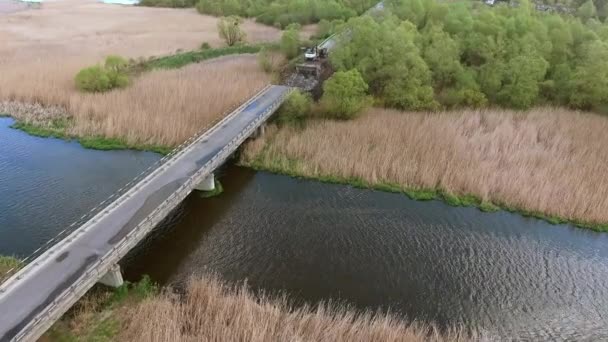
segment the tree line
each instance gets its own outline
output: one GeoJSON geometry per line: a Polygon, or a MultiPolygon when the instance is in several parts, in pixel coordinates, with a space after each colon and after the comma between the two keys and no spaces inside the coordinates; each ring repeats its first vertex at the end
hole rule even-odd
{"type": "Polygon", "coordinates": [[[521,0],[518,6],[501,5],[492,7],[472,2],[441,2],[430,0],[386,0],[385,5],[387,10],[379,17],[364,16],[350,19],[346,25],[347,33],[330,57],[333,67],[339,71],[354,70],[361,75],[378,104],[402,109],[430,110],[463,106],[476,107],[492,104],[521,109],[541,104],[565,105],[586,110],[605,109],[608,102],[608,25],[592,17],[586,19],[536,11],[533,4],[521,0]]]}

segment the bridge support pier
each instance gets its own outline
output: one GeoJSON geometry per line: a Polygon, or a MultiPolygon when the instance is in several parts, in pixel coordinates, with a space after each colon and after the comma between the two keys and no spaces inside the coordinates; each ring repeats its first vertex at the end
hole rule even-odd
{"type": "Polygon", "coordinates": [[[116,264],[111,267],[111,268],[99,281],[99,283],[104,284],[104,285],[116,288],[122,286],[124,282],[123,279],[121,272],[120,265],[116,264]]]}
{"type": "Polygon", "coordinates": [[[210,174],[199,184],[195,187],[196,190],[203,191],[214,191],[215,189],[215,182],[214,175],[210,174]]]}

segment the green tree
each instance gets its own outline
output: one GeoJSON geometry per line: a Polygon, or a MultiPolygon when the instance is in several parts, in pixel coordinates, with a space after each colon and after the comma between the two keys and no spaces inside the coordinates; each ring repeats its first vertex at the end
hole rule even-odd
{"type": "Polygon", "coordinates": [[[589,43],[584,47],[582,59],[580,63],[575,69],[570,82],[570,104],[575,107],[585,109],[592,109],[593,107],[608,103],[608,43],[604,42],[589,43]]]}
{"type": "Polygon", "coordinates": [[[540,57],[536,56],[518,56],[509,61],[507,68],[507,72],[504,78],[504,83],[499,95],[503,104],[516,108],[524,109],[529,107],[536,103],[540,89],[540,83],[544,78],[548,67],[548,63],[540,57]]]}
{"type": "Polygon", "coordinates": [[[289,60],[299,55],[300,47],[301,44],[299,34],[299,25],[291,25],[283,32],[280,43],[280,48],[281,52],[285,54],[285,55],[289,60]]]}
{"type": "Polygon", "coordinates": [[[361,110],[367,106],[369,100],[366,94],[368,87],[361,75],[356,69],[346,71],[338,71],[323,84],[323,95],[320,101],[322,110],[330,117],[341,119],[347,119],[354,118],[361,110]]]}
{"type": "Polygon", "coordinates": [[[225,41],[228,46],[232,46],[238,43],[245,41],[246,34],[242,31],[241,27],[242,19],[236,16],[231,16],[227,17],[221,17],[217,25],[219,36],[225,41]]]}
{"type": "Polygon", "coordinates": [[[89,92],[101,92],[106,91],[112,88],[111,82],[105,69],[98,65],[96,66],[88,67],[83,69],[79,71],[75,78],[75,82],[78,89],[89,92]]]}
{"type": "Polygon", "coordinates": [[[293,91],[279,109],[277,115],[277,121],[281,124],[301,124],[308,115],[310,114],[312,106],[312,99],[309,94],[298,91],[293,91]]]}
{"type": "Polygon", "coordinates": [[[597,16],[597,11],[595,5],[592,0],[588,0],[582,4],[576,11],[576,15],[584,21],[586,21],[592,18],[596,18],[597,16]]]}

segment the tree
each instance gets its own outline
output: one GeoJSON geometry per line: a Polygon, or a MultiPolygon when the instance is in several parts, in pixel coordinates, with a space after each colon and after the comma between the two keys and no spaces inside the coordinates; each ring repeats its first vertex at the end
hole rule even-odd
{"type": "Polygon", "coordinates": [[[236,16],[221,17],[217,26],[220,37],[225,40],[225,41],[228,46],[232,46],[236,44],[245,40],[246,34],[242,31],[241,27],[242,19],[236,16]]]}
{"type": "Polygon", "coordinates": [[[361,75],[356,69],[346,71],[338,71],[324,83],[323,88],[324,93],[320,101],[322,110],[330,117],[341,119],[347,119],[354,118],[361,110],[367,106],[369,100],[366,94],[368,87],[361,75]]]}
{"type": "Polygon", "coordinates": [[[591,109],[595,106],[608,103],[608,43],[601,42],[587,44],[583,50],[583,58],[580,64],[575,68],[573,76],[570,82],[570,104],[575,107],[583,109],[591,109]]]}
{"type": "Polygon", "coordinates": [[[303,122],[303,121],[310,112],[312,107],[312,100],[309,94],[303,93],[299,91],[293,91],[279,109],[277,116],[277,121],[281,124],[298,124],[303,122]]]}
{"type": "Polygon", "coordinates": [[[127,86],[129,83],[129,79],[127,73],[128,61],[122,57],[113,55],[107,57],[103,67],[98,65],[83,69],[75,76],[75,82],[78,89],[89,92],[100,92],[107,91],[114,88],[121,88],[127,86]]]}
{"type": "Polygon", "coordinates": [[[584,21],[586,21],[592,18],[596,18],[597,16],[597,11],[595,6],[592,0],[588,0],[582,4],[576,11],[576,15],[584,21]]]}
{"type": "Polygon", "coordinates": [[[289,25],[283,33],[281,38],[280,47],[281,53],[282,51],[289,60],[299,55],[300,48],[299,25],[289,25]]]}
{"type": "Polygon", "coordinates": [[[100,92],[105,91],[111,89],[111,83],[109,78],[105,70],[101,66],[97,65],[96,66],[88,67],[83,69],[79,71],[75,78],[75,82],[78,89],[89,92],[100,92]]]}
{"type": "Polygon", "coordinates": [[[521,109],[526,109],[536,103],[540,89],[540,83],[544,78],[549,64],[542,58],[538,56],[518,56],[509,61],[507,68],[507,72],[504,78],[504,83],[502,89],[499,94],[502,103],[508,106],[521,109]]]}

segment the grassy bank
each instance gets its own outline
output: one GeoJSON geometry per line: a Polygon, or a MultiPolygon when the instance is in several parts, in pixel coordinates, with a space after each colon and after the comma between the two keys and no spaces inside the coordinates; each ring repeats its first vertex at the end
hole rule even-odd
{"type": "Polygon", "coordinates": [[[143,301],[159,294],[159,288],[145,275],[139,282],[133,283],[126,282],[123,286],[115,289],[97,285],[86,294],[57,322],[42,336],[41,341],[90,341],[105,342],[116,341],[123,328],[126,313],[143,301]]]}
{"type": "Polygon", "coordinates": [[[6,279],[10,272],[11,274],[22,266],[22,262],[18,259],[13,257],[4,256],[0,256],[0,282],[4,279],[6,279]]]}
{"type": "Polygon", "coordinates": [[[248,144],[241,155],[241,163],[252,168],[328,182],[354,185],[358,187],[405,193],[411,198],[421,200],[440,199],[451,205],[464,206],[475,206],[485,211],[493,211],[499,208],[546,220],[551,223],[572,223],[580,227],[601,231],[608,231],[608,181],[603,173],[602,166],[608,155],[604,147],[608,140],[603,133],[608,127],[608,120],[596,115],[571,112],[559,109],[538,109],[526,113],[503,111],[469,111],[445,113],[405,113],[373,109],[357,120],[347,122],[325,121],[313,121],[303,128],[286,127],[269,129],[266,136],[248,144]]]}
{"type": "Polygon", "coordinates": [[[123,139],[115,138],[108,138],[101,136],[92,136],[80,137],[67,134],[69,128],[70,122],[66,122],[51,122],[49,125],[45,126],[20,122],[16,122],[10,126],[33,136],[49,138],[56,138],[70,141],[71,140],[78,141],[82,147],[91,149],[102,150],[117,150],[128,149],[154,152],[165,155],[173,149],[170,147],[156,145],[130,144],[123,139]]]}

